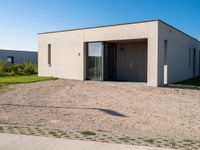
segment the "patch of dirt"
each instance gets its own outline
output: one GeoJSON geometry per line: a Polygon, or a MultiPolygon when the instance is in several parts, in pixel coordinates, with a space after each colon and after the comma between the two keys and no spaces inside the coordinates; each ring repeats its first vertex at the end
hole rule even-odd
{"type": "Polygon", "coordinates": [[[200,90],[169,88],[160,88],[148,87],[141,84],[114,82],[77,81],[71,80],[52,80],[54,81],[49,81],[27,84],[11,85],[5,92],[0,92],[0,123],[5,124],[14,124],[38,126],[67,129],[72,130],[90,130],[94,131],[101,130],[108,131],[116,134],[139,137],[161,138],[178,139],[200,139],[200,90]]]}

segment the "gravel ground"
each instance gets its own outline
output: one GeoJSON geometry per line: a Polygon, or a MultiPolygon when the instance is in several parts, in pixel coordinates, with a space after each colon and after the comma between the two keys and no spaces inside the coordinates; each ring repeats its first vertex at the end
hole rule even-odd
{"type": "Polygon", "coordinates": [[[0,95],[0,124],[12,124],[38,126],[56,128],[60,128],[68,130],[101,130],[123,135],[139,137],[161,138],[178,139],[185,139],[200,140],[200,90],[169,88],[160,88],[148,87],[141,84],[114,82],[77,81],[71,80],[55,80],[53,81],[48,81],[28,84],[12,85],[7,87],[8,89],[1,90],[0,95]]]}

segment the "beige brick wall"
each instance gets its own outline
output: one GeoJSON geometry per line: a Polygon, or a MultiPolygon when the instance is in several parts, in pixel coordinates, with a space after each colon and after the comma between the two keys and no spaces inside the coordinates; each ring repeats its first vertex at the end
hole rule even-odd
{"type": "Polygon", "coordinates": [[[45,34],[39,34],[38,44],[39,54],[39,76],[52,76],[62,78],[81,80],[85,80],[85,75],[84,50],[85,52],[84,46],[84,42],[99,41],[125,40],[137,39],[141,39],[148,38],[148,55],[147,84],[151,86],[157,86],[158,72],[158,21],[153,21],[151,22],[146,22],[134,24],[130,24],[98,28],[77,30],[71,31],[53,33],[45,34]],[[52,44],[52,65],[50,68],[48,65],[48,60],[47,54],[48,44],[52,44]]]}

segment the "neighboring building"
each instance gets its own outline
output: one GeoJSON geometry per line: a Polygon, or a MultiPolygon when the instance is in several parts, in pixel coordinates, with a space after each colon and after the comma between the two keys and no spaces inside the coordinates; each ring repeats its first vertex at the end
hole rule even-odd
{"type": "Polygon", "coordinates": [[[124,24],[86,28],[42,33],[39,34],[39,76],[52,76],[62,78],[81,80],[120,81],[145,82],[150,86],[162,86],[166,84],[173,83],[200,75],[200,42],[196,39],[160,20],[155,20],[151,21],[147,21],[124,24]]]}
{"type": "Polygon", "coordinates": [[[24,51],[10,50],[6,50],[0,49],[0,60],[2,60],[12,64],[17,63],[21,63],[29,61],[30,62],[37,63],[38,55],[38,53],[34,51],[24,51]]]}

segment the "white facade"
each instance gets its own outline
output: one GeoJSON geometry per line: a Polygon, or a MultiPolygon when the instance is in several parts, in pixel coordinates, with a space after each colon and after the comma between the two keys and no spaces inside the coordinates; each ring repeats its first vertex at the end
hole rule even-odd
{"type": "MultiPolygon", "coordinates": [[[[39,76],[52,76],[60,78],[82,80],[86,79],[87,66],[86,61],[87,61],[86,52],[86,43],[91,42],[106,42],[119,43],[121,42],[147,40],[147,85],[152,86],[162,86],[164,83],[164,78],[166,83],[171,83],[193,77],[193,62],[192,54],[190,54],[190,67],[189,64],[189,49],[196,49],[196,65],[195,72],[196,76],[199,75],[199,60],[200,42],[159,20],[151,21],[133,23],[116,25],[72,30],[61,31],[57,32],[41,33],[39,35],[38,46],[38,50],[39,76]],[[164,51],[164,41],[167,40],[167,65],[164,64],[164,58],[166,58],[164,51]],[[51,65],[48,64],[48,44],[51,44],[51,65]],[[169,69],[163,69],[164,67],[169,69]]],[[[134,63],[134,59],[130,64],[134,63]]]]}

